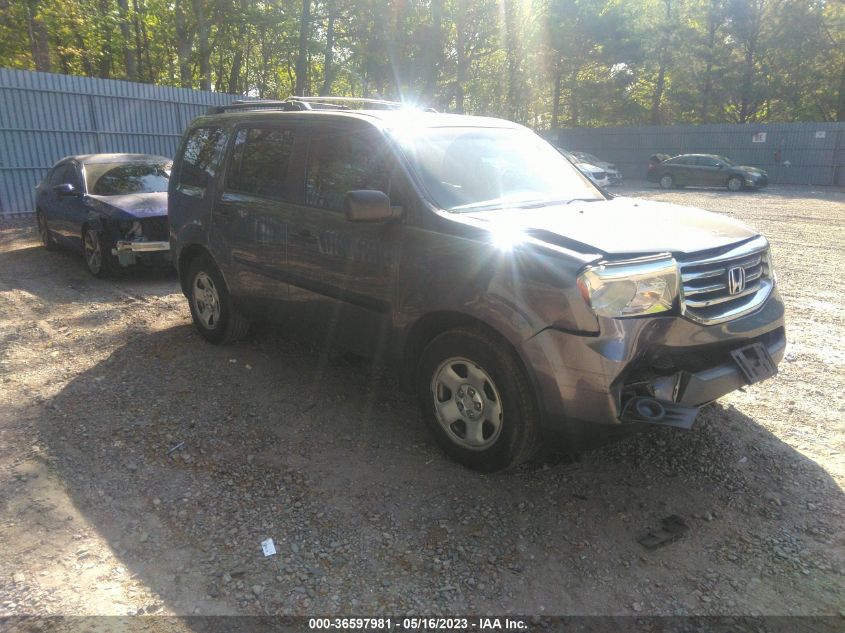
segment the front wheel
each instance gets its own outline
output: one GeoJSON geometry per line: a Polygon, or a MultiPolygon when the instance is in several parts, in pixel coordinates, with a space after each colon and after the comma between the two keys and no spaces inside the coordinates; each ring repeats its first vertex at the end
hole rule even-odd
{"type": "Polygon", "coordinates": [[[743,180],[740,178],[735,176],[728,179],[727,184],[727,188],[729,191],[736,192],[741,190],[743,185],[743,180]]]}
{"type": "Polygon", "coordinates": [[[209,257],[203,256],[192,261],[188,273],[188,297],[191,314],[195,327],[205,339],[213,343],[232,343],[246,335],[250,323],[241,313],[233,301],[222,275],[209,257]]]}
{"type": "Polygon", "coordinates": [[[453,330],[436,337],[424,350],[418,367],[417,388],[425,420],[441,447],[455,460],[472,469],[488,472],[509,469],[529,460],[536,454],[539,416],[533,391],[513,353],[484,334],[470,330],[453,330]]]}
{"type": "Polygon", "coordinates": [[[672,176],[668,174],[664,174],[660,179],[659,183],[662,189],[670,189],[674,187],[674,180],[672,176]]]}
{"type": "Polygon", "coordinates": [[[86,265],[90,273],[96,277],[102,278],[107,277],[115,272],[114,257],[111,253],[111,248],[107,243],[101,231],[91,227],[86,227],[83,234],[83,250],[86,265]]]}

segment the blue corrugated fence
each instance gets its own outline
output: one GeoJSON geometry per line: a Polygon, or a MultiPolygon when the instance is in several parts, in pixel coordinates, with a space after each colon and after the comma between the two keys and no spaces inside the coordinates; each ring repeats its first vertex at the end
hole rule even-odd
{"type": "Polygon", "coordinates": [[[102,79],[23,71],[0,68],[0,214],[33,211],[33,188],[58,159],[71,154],[106,152],[132,152],[157,154],[172,157],[183,132],[189,122],[212,105],[224,105],[238,98],[234,95],[102,79]]]}

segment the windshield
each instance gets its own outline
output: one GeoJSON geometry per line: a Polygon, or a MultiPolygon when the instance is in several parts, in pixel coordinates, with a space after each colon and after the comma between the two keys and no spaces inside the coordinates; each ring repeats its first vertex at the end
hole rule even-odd
{"type": "Polygon", "coordinates": [[[397,141],[435,204],[442,209],[455,212],[518,206],[537,206],[574,200],[603,200],[601,193],[551,145],[530,131],[520,129],[455,127],[416,129],[397,135],[397,141]]]}
{"type": "Polygon", "coordinates": [[[717,160],[718,160],[724,163],[725,165],[730,166],[735,166],[735,163],[729,159],[723,156],[716,156],[717,160]]]}
{"type": "Polygon", "coordinates": [[[86,164],[85,168],[86,182],[89,193],[93,195],[114,195],[161,192],[167,191],[171,163],[100,163],[86,164]]]}

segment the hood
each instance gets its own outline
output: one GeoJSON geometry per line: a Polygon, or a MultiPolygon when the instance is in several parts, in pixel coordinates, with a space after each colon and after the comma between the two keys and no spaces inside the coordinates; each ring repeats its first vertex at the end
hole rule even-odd
{"type": "Polygon", "coordinates": [[[540,240],[584,253],[597,252],[604,255],[627,255],[666,252],[686,254],[722,247],[756,237],[758,233],[744,224],[726,216],[691,207],[622,197],[594,202],[577,202],[534,209],[520,209],[477,212],[468,215],[492,231],[521,232],[540,240]]]}
{"type": "Polygon", "coordinates": [[[89,198],[103,205],[122,211],[130,216],[138,218],[167,215],[167,192],[157,192],[153,193],[144,193],[104,196],[96,195],[89,195],[89,198]]]}
{"type": "Polygon", "coordinates": [[[593,164],[587,163],[579,162],[575,165],[583,171],[587,171],[593,173],[604,172],[605,170],[593,164]]]}

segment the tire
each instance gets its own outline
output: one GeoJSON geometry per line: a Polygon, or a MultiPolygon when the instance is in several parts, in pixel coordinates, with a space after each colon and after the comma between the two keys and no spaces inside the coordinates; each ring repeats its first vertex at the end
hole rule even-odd
{"type": "Polygon", "coordinates": [[[209,256],[202,255],[196,258],[189,264],[187,283],[189,307],[195,327],[207,341],[217,344],[228,344],[238,341],[248,333],[249,322],[238,309],[231,296],[222,274],[209,256]]]}
{"type": "Polygon", "coordinates": [[[448,331],[438,336],[427,345],[418,364],[416,386],[425,421],[440,446],[454,460],[474,470],[489,472],[510,469],[530,460],[538,452],[539,414],[533,389],[513,353],[500,343],[477,331],[460,329],[448,331]]]}
{"type": "Polygon", "coordinates": [[[659,181],[660,187],[664,189],[671,189],[675,187],[674,178],[669,174],[664,174],[659,181]]]}
{"type": "Polygon", "coordinates": [[[743,187],[743,181],[740,177],[736,176],[731,176],[727,181],[726,186],[729,191],[735,192],[740,191],[743,187]]]}
{"type": "Polygon", "coordinates": [[[36,218],[39,234],[42,244],[47,251],[54,251],[59,250],[59,245],[53,236],[48,227],[46,219],[39,208],[36,212],[36,218]]]}
{"type": "Polygon", "coordinates": [[[102,231],[90,226],[85,226],[83,229],[82,242],[83,240],[83,255],[87,268],[92,275],[99,278],[106,278],[111,276],[116,272],[117,268],[115,258],[111,253],[111,246],[104,237],[102,231]]]}

